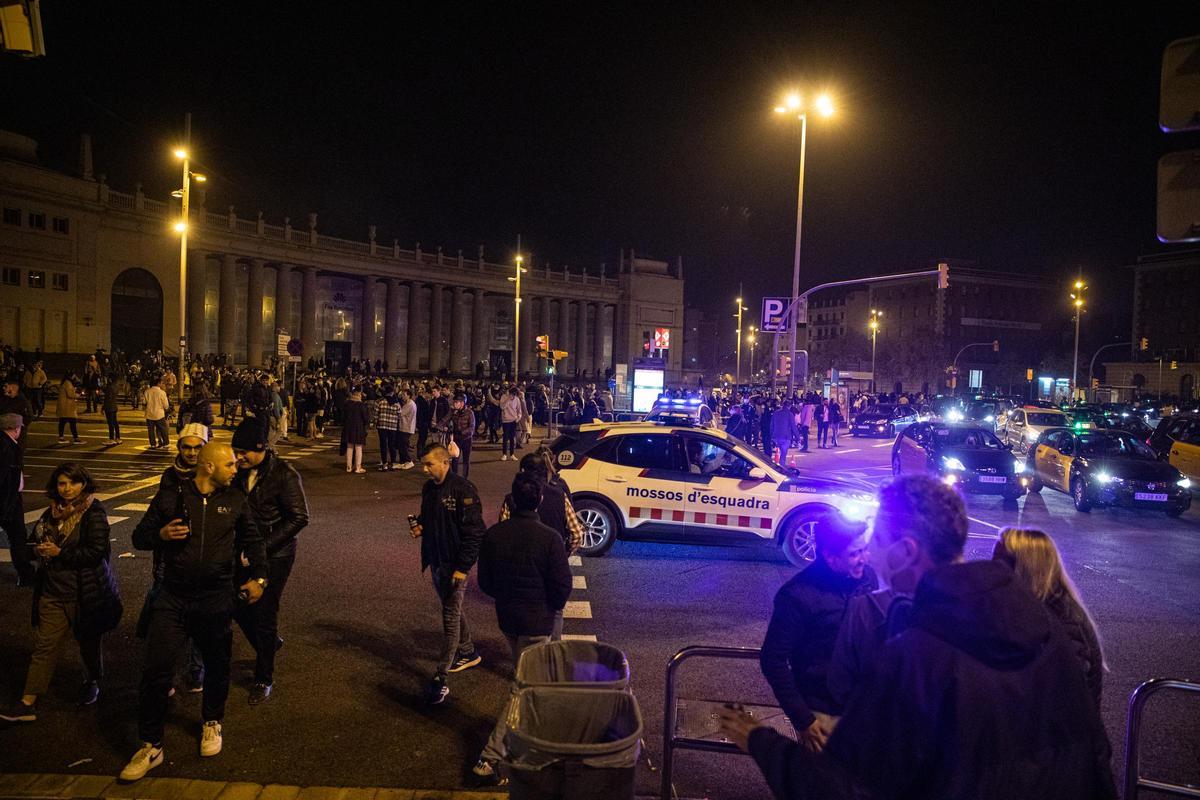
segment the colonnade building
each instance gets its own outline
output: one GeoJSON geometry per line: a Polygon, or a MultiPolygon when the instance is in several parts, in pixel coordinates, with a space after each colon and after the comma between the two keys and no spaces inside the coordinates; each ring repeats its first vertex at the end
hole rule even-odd
{"type": "MultiPolygon", "coordinates": [[[[233,208],[214,214],[193,191],[188,238],[186,325],[189,352],[231,354],[235,363],[262,367],[276,354],[278,331],[303,341],[305,362],[312,355],[339,366],[351,359],[382,360],[395,372],[468,375],[510,372],[514,344],[514,264],[488,261],[482,245],[471,256],[378,241],[374,224],[361,242],[322,235],[314,213],[298,226],[268,224],[260,211],[255,218],[238,217],[233,208]]],[[[47,352],[88,352],[97,348],[179,353],[180,242],[171,225],[180,217],[179,202],[145,196],[139,183],[132,194],[111,190],[104,175],[93,175],[88,137],[82,139],[79,174],[73,175],[39,166],[33,140],[0,130],[0,268],[0,343],[47,352]]],[[[521,291],[520,373],[546,370],[536,357],[535,336],[548,333],[552,348],[570,353],[557,367],[560,377],[591,379],[642,355],[645,340],[666,330],[673,346],[664,352],[668,380],[677,380],[683,365],[683,267],[621,251],[615,271],[602,266],[597,273],[532,265],[528,253],[521,291]]]]}

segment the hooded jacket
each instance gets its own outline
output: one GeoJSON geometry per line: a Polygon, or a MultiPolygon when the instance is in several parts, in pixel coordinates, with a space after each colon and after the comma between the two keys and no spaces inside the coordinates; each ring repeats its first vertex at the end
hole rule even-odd
{"type": "Polygon", "coordinates": [[[771,730],[757,729],[751,734],[749,747],[777,798],[948,798],[1063,800],[1117,797],[1110,769],[1111,749],[1098,711],[1090,697],[1072,647],[1059,624],[1005,564],[994,560],[936,567],[920,580],[913,603],[910,628],[886,642],[875,674],[853,696],[824,753],[815,755],[771,730]]]}

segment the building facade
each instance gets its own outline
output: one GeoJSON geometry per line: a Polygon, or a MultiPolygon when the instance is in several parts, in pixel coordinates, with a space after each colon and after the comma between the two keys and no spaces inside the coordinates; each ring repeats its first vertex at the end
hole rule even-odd
{"type": "MultiPolygon", "coordinates": [[[[189,227],[184,320],[180,319],[180,242],[172,226],[181,213],[177,204],[135,193],[111,190],[103,176],[93,176],[87,147],[81,148],[80,175],[70,175],[38,165],[33,140],[0,131],[0,266],[4,275],[0,303],[0,341],[29,351],[85,353],[96,349],[161,349],[170,356],[179,353],[181,325],[192,353],[230,353],[235,363],[261,367],[276,353],[278,332],[303,342],[304,354],[337,366],[353,359],[383,360],[392,371],[461,375],[510,372],[514,346],[514,265],[488,261],[481,246],[473,257],[379,242],[372,225],[364,242],[321,235],[315,213],[300,226],[267,224],[261,213],[250,219],[193,205],[189,227]]],[[[535,336],[549,333],[553,348],[570,353],[557,367],[563,377],[593,379],[636,355],[645,327],[667,328],[679,343],[670,356],[677,377],[682,361],[683,307],[682,260],[677,267],[622,252],[616,274],[590,275],[567,268],[531,267],[522,277],[520,368],[522,374],[542,371],[536,357],[535,336]]]]}
{"type": "Polygon", "coordinates": [[[1180,361],[1200,361],[1200,251],[1193,250],[1177,253],[1141,257],[1133,267],[1135,274],[1131,341],[1140,344],[1143,337],[1147,340],[1145,353],[1149,357],[1180,361]]]}

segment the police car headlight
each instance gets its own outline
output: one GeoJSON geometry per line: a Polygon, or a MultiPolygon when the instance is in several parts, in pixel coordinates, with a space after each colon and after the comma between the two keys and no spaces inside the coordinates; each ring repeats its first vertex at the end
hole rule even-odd
{"type": "Polygon", "coordinates": [[[952,457],[943,457],[943,464],[947,469],[956,470],[966,470],[965,465],[958,458],[952,457]]]}
{"type": "Polygon", "coordinates": [[[866,521],[875,515],[880,503],[874,496],[867,494],[853,494],[846,497],[841,509],[841,514],[849,520],[861,522],[866,521]]]}

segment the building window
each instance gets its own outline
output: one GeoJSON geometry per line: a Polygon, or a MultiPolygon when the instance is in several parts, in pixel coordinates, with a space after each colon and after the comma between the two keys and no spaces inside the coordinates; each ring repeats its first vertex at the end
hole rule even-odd
{"type": "Polygon", "coordinates": [[[55,290],[67,291],[69,287],[69,275],[62,273],[52,273],[52,285],[55,290]]]}
{"type": "Polygon", "coordinates": [[[15,268],[5,267],[3,270],[3,285],[18,286],[20,285],[20,268],[15,268]]]}
{"type": "Polygon", "coordinates": [[[30,212],[28,217],[29,221],[29,227],[40,230],[44,230],[46,226],[46,218],[44,213],[36,212],[30,212]]]}
{"type": "Polygon", "coordinates": [[[69,234],[69,218],[63,218],[55,217],[53,220],[53,232],[65,235],[69,234]]]}
{"type": "Polygon", "coordinates": [[[31,288],[45,288],[45,272],[41,271],[29,271],[28,274],[27,285],[31,288]]]}
{"type": "Polygon", "coordinates": [[[9,225],[20,226],[21,222],[21,213],[20,209],[6,207],[3,210],[3,223],[9,225]]]}

